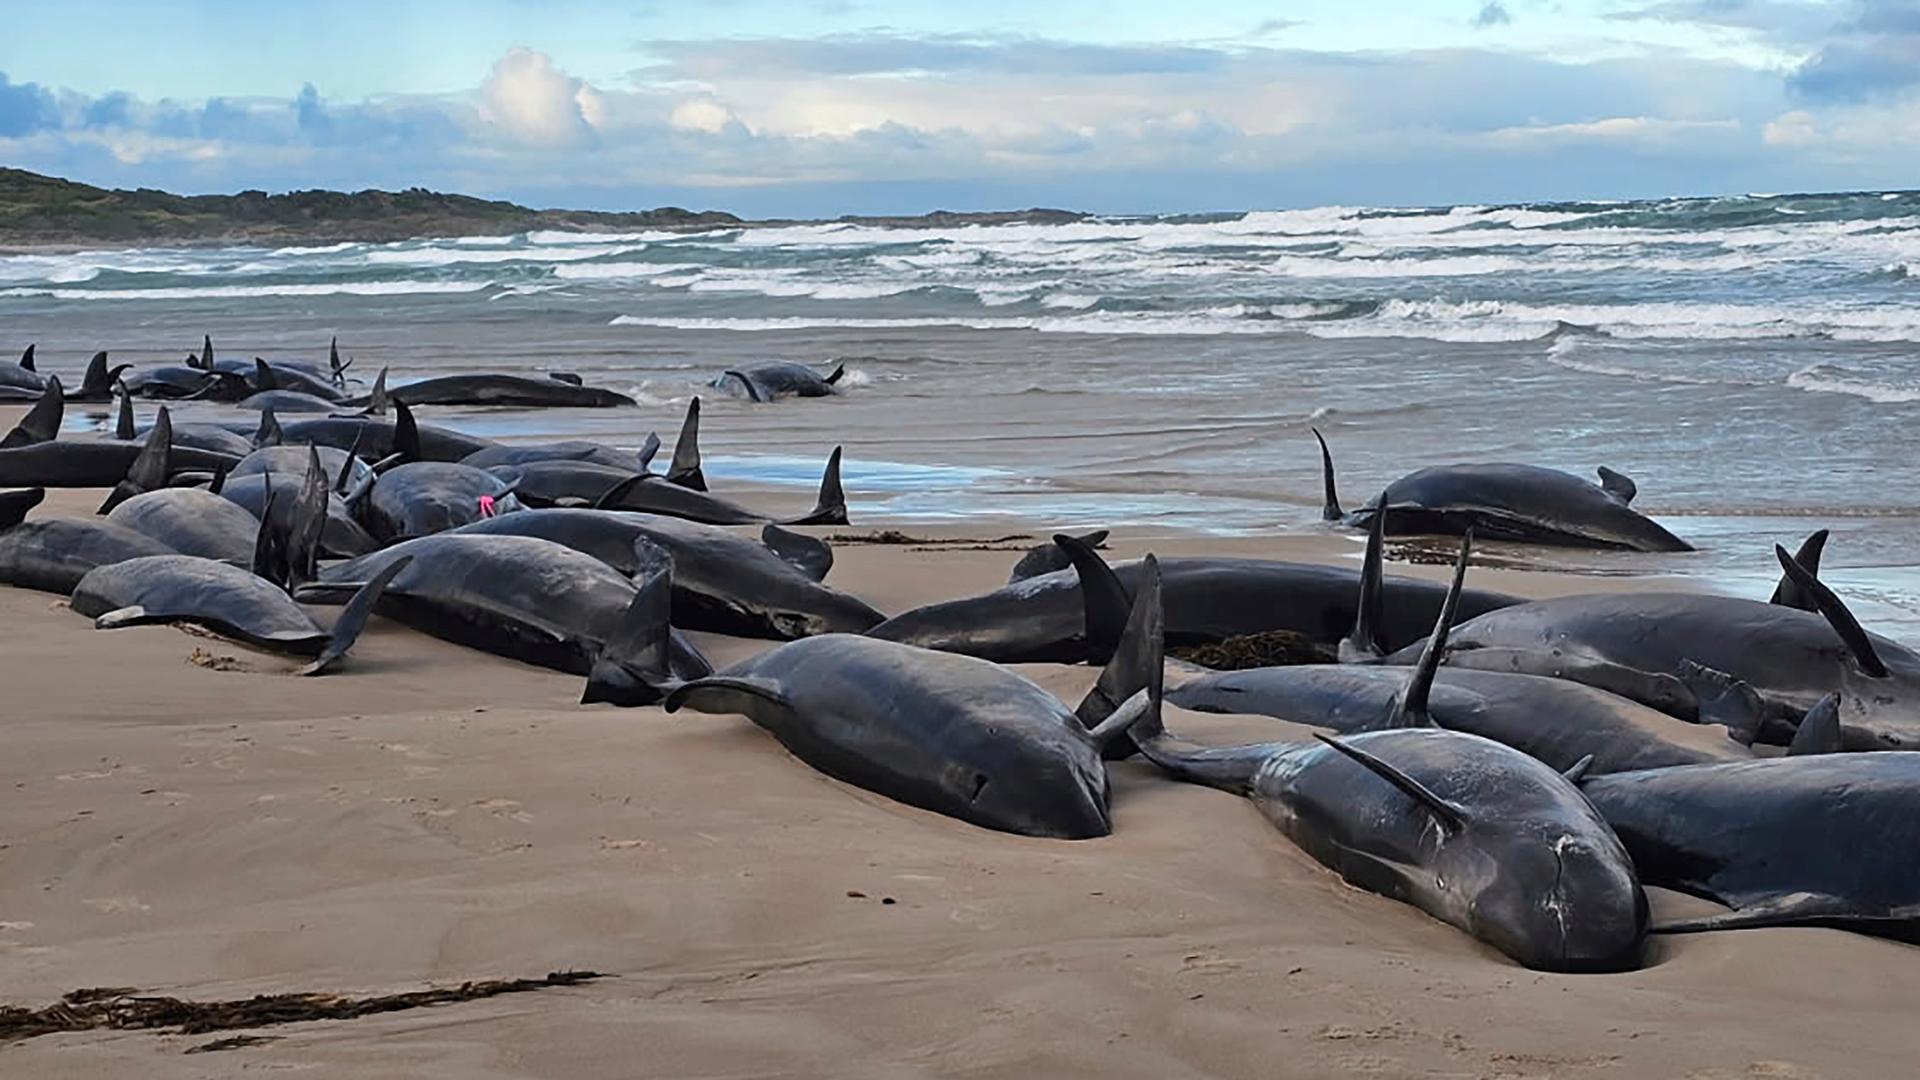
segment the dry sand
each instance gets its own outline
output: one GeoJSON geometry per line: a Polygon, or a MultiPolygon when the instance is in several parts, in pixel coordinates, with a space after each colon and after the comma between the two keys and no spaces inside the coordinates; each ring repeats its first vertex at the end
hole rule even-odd
{"type": "MultiPolygon", "coordinates": [[[[1295,849],[1244,799],[1165,781],[1137,762],[1114,767],[1115,835],[1081,843],[1002,836],[888,801],[817,775],[744,720],[576,705],[580,680],[458,648],[377,619],[338,677],[295,679],[292,664],[172,627],[98,631],[47,594],[0,589],[7,700],[0,768],[0,1003],[40,1006],[77,987],[130,986],[202,1000],[294,991],[377,993],[582,967],[617,976],[591,985],[362,1019],[260,1029],[274,1041],[220,1053],[182,1054],[216,1037],[96,1032],[50,1036],[0,1047],[0,1077],[227,1077],[274,1071],[333,1077],[1139,1076],[1880,1077],[1912,1071],[1920,950],[1834,930],[1762,930],[1661,940],[1646,970],[1602,977],[1531,973],[1413,909],[1351,888],[1295,849]]],[[[890,611],[1000,583],[1013,553],[840,545],[832,581],[890,611]]],[[[1312,535],[1255,542],[1155,537],[1154,549],[1351,559],[1354,542],[1312,535]]],[[[1175,714],[1175,724],[1203,739],[1275,738],[1272,721],[1175,714]]],[[[1535,593],[1592,589],[1594,581],[1488,571],[1477,583],[1535,593]]],[[[1071,703],[1093,680],[1089,668],[1024,668],[1071,703]]],[[[86,512],[97,495],[60,492],[42,512],[86,512]]],[[[718,661],[765,645],[706,639],[718,661]]],[[[1699,905],[1661,893],[1657,912],[1699,905]]],[[[1123,534],[1116,557],[1144,548],[1123,534]]]]}

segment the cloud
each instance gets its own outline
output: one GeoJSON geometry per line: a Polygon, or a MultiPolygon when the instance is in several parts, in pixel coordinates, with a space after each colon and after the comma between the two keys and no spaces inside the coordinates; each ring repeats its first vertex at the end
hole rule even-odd
{"type": "Polygon", "coordinates": [[[53,95],[34,83],[15,84],[10,82],[4,73],[0,73],[0,137],[23,135],[58,125],[58,117],[53,95]]]}
{"type": "Polygon", "coordinates": [[[97,182],[202,190],[423,185],[551,205],[628,206],[670,202],[778,215],[1046,203],[1112,211],[1193,210],[1354,201],[1401,203],[1658,195],[1692,191],[1882,186],[1920,167],[1920,113],[1895,100],[1862,103],[1812,95],[1775,71],[1675,54],[1615,56],[1581,63],[1484,48],[1338,53],[1247,44],[1104,46],[1019,37],[914,37],[881,32],[816,39],[750,38],[649,43],[643,65],[624,82],[591,84],[534,49],[509,49],[465,91],[341,101],[297,83],[286,97],[171,101],[112,94],[95,97],[0,81],[0,161],[97,182]]]}
{"type": "Polygon", "coordinates": [[[1920,0],[1854,0],[1850,17],[1835,27],[1816,52],[1801,64],[1790,79],[1793,88],[1810,99],[1856,102],[1895,95],[1920,86],[1920,0]]]}
{"type": "Polygon", "coordinates": [[[1487,0],[1470,21],[1473,27],[1483,29],[1507,25],[1513,21],[1508,9],[1498,0],[1487,0]]]}
{"type": "Polygon", "coordinates": [[[581,80],[560,72],[547,55],[524,47],[514,47],[498,60],[480,87],[481,116],[513,140],[536,145],[564,145],[588,140],[594,131],[594,121],[605,114],[600,95],[581,80]]]}
{"type": "Polygon", "coordinates": [[[1617,21],[1645,21],[1695,25],[1707,28],[1748,33],[1764,41],[1785,47],[1802,47],[1818,41],[1831,31],[1839,20],[1835,5],[1829,0],[1663,0],[1657,2],[1608,14],[1604,18],[1617,21]]]}

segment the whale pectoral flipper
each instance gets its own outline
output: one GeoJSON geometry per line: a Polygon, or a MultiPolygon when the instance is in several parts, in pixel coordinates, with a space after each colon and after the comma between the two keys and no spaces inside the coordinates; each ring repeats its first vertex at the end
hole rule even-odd
{"type": "Polygon", "coordinates": [[[331,628],[327,644],[316,659],[297,673],[304,676],[326,674],[352,647],[389,583],[412,562],[413,556],[407,555],[394,559],[356,592],[343,609],[331,628]]]}
{"type": "MultiPolygon", "coordinates": [[[[1649,928],[1650,932],[1668,934],[1796,925],[1843,918],[1874,922],[1875,917],[1850,911],[1846,900],[1826,895],[1801,892],[1773,897],[1723,913],[1679,919],[1649,928]]],[[[1886,921],[1897,921],[1900,916],[1886,916],[1886,921]]],[[[1915,917],[1910,914],[1903,917],[1909,919],[1915,917]]]]}
{"type": "Polygon", "coordinates": [[[667,695],[662,705],[669,714],[686,707],[701,713],[750,715],[757,704],[768,703],[784,710],[792,710],[792,704],[775,681],[762,678],[715,675],[681,684],[667,695]]]}
{"type": "Polygon", "coordinates": [[[1412,675],[1392,704],[1388,724],[1393,727],[1434,727],[1428,706],[1432,688],[1440,664],[1446,652],[1449,633],[1455,620],[1474,541],[1474,528],[1468,527],[1462,536],[1461,547],[1447,594],[1412,675]]]}
{"type": "Polygon", "coordinates": [[[1586,754],[1561,774],[1568,782],[1577,786],[1586,776],[1590,770],[1595,760],[1594,755],[1586,754]]]}
{"type": "Polygon", "coordinates": [[[1870,639],[1851,612],[1836,594],[1777,544],[1776,555],[1788,578],[1811,599],[1816,609],[1827,621],[1852,654],[1860,669],[1870,677],[1884,678],[1890,673],[1878,656],[1870,639]]]}
{"type": "Polygon", "coordinates": [[[639,469],[643,474],[649,471],[651,463],[661,446],[661,440],[656,432],[649,432],[646,440],[637,453],[637,460],[639,469]]]}
{"type": "Polygon", "coordinates": [[[133,605],[104,613],[95,619],[95,629],[112,629],[140,625],[153,620],[143,606],[133,605]]]}
{"type": "Polygon", "coordinates": [[[823,382],[829,385],[837,385],[845,374],[845,363],[837,364],[831,373],[824,377],[823,382]]]}
{"type": "Polygon", "coordinates": [[[745,390],[750,401],[757,403],[763,403],[767,400],[748,375],[740,371],[731,369],[724,372],[722,378],[731,377],[738,380],[745,390]]]}
{"type": "Polygon", "coordinates": [[[1466,825],[1465,810],[1441,797],[1392,765],[1359,748],[1325,733],[1315,732],[1316,738],[1383,778],[1417,801],[1450,831],[1458,831],[1466,825]]]}
{"type": "Polygon", "coordinates": [[[1685,659],[1679,666],[1678,675],[1697,699],[1697,723],[1724,725],[1735,742],[1750,746],[1758,736],[1766,720],[1764,703],[1751,685],[1728,674],[1685,659]]]}
{"type": "Polygon", "coordinates": [[[1107,748],[1126,735],[1135,727],[1158,713],[1161,704],[1157,688],[1149,687],[1137,692],[1087,733],[1089,741],[1104,754],[1107,748]]]}
{"type": "Polygon", "coordinates": [[[775,555],[816,582],[823,581],[833,566],[833,551],[825,541],[783,528],[776,524],[770,523],[763,527],[761,535],[762,543],[775,555]]]}
{"type": "Polygon", "coordinates": [[[1630,503],[1637,494],[1637,486],[1633,480],[1626,475],[1601,465],[1597,470],[1603,490],[1613,496],[1623,505],[1630,503]]]}

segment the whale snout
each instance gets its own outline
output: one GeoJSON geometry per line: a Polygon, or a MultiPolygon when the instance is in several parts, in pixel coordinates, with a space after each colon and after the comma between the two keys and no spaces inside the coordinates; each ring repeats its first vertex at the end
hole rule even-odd
{"type": "Polygon", "coordinates": [[[1648,902],[1627,855],[1616,843],[1602,843],[1599,838],[1562,836],[1529,853],[1529,857],[1503,864],[1507,871],[1474,905],[1482,936],[1518,962],[1536,970],[1570,972],[1623,970],[1635,966],[1643,949],[1649,922],[1648,902]]]}

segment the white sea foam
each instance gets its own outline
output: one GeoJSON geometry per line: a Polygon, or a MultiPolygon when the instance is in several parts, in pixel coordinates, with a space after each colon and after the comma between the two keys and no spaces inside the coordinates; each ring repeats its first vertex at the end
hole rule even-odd
{"type": "Polygon", "coordinates": [[[1850,395],[1883,404],[1904,403],[1920,401],[1920,386],[1912,385],[1898,386],[1850,377],[1836,372],[1830,365],[1817,363],[1792,372],[1786,380],[1788,386],[1808,392],[1850,395]]]}
{"type": "Polygon", "coordinates": [[[564,264],[554,268],[553,275],[557,278],[571,280],[613,280],[651,278],[682,271],[698,269],[698,264],[676,263],[611,262],[599,263],[564,264]]]}
{"type": "Polygon", "coordinates": [[[380,250],[368,251],[363,260],[370,265],[391,265],[433,267],[467,264],[489,264],[510,262],[555,263],[573,262],[603,257],[635,253],[644,249],[646,244],[603,245],[564,247],[554,246],[488,250],[465,248],[427,248],[380,250]]]}
{"type": "Polygon", "coordinates": [[[447,294],[479,292],[491,286],[487,282],[423,281],[383,281],[269,285],[176,287],[124,289],[86,289],[16,288],[0,289],[0,297],[40,297],[64,300],[184,300],[281,296],[447,294]]]}

